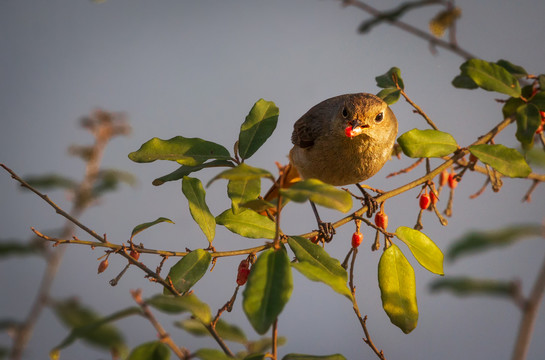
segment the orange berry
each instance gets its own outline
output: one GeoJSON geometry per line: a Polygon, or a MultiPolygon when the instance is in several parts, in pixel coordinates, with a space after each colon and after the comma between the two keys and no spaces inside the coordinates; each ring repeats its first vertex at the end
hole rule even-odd
{"type": "Polygon", "coordinates": [[[447,170],[442,170],[444,171],[440,174],[440,178],[439,183],[441,187],[445,186],[447,184],[449,176],[449,174],[447,170]]]}
{"type": "Polygon", "coordinates": [[[431,202],[434,206],[438,201],[438,198],[434,192],[432,192],[434,191],[430,192],[430,196],[431,202]]]}
{"type": "Polygon", "coordinates": [[[363,235],[362,233],[358,231],[359,232],[354,232],[352,236],[352,246],[353,248],[357,248],[361,243],[363,239],[363,235]]]}
{"type": "Polygon", "coordinates": [[[385,231],[388,225],[388,216],[383,212],[378,212],[375,216],[375,224],[376,226],[381,228],[385,231]]]}

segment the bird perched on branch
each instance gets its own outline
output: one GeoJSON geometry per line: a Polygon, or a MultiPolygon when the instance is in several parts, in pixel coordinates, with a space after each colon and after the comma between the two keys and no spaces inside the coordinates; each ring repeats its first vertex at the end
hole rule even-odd
{"type": "MultiPolygon", "coordinates": [[[[295,122],[291,140],[294,145],[289,154],[290,163],[284,183],[292,182],[299,177],[305,179],[314,178],[335,186],[340,186],[359,183],[375,175],[384,165],[391,155],[397,134],[398,126],[395,115],[385,102],[375,95],[363,93],[341,95],[325,100],[314,106],[295,122]]],[[[367,203],[373,199],[359,186],[357,186],[363,191],[367,203]]],[[[321,222],[315,210],[319,224],[321,222]]],[[[321,223],[321,230],[326,230],[321,223]]]]}

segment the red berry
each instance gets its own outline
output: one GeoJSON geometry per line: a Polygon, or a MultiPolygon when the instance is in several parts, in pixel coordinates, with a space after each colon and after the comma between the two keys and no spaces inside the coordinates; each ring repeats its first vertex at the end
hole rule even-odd
{"type": "Polygon", "coordinates": [[[237,284],[240,286],[244,285],[247,281],[248,276],[250,272],[249,263],[247,259],[241,261],[238,267],[237,279],[236,280],[237,284]]]}
{"type": "Polygon", "coordinates": [[[357,248],[361,243],[363,239],[363,235],[362,233],[358,231],[359,232],[354,232],[352,236],[352,246],[353,248],[357,248]]]}
{"type": "Polygon", "coordinates": [[[425,210],[426,209],[430,206],[431,202],[431,200],[430,195],[426,192],[420,196],[419,204],[421,209],[425,210]]]}
{"type": "Polygon", "coordinates": [[[353,127],[351,126],[347,126],[345,129],[345,135],[348,137],[352,137],[352,133],[353,127]]]}
{"type": "Polygon", "coordinates": [[[385,231],[388,225],[388,216],[383,212],[378,212],[375,216],[375,224],[376,226],[381,228],[385,231]]]}
{"type": "Polygon", "coordinates": [[[455,173],[450,173],[448,177],[448,184],[451,189],[455,189],[457,187],[458,183],[458,182],[455,177],[456,176],[455,173]]]}
{"type": "Polygon", "coordinates": [[[129,255],[134,259],[137,261],[138,261],[140,254],[140,253],[133,249],[133,250],[130,251],[129,255]]]}
{"type": "Polygon", "coordinates": [[[107,269],[108,265],[108,260],[106,257],[106,259],[102,261],[99,265],[98,270],[98,274],[102,273],[103,272],[107,269]]]}
{"type": "Polygon", "coordinates": [[[446,185],[448,181],[449,175],[448,171],[446,170],[442,170],[444,171],[440,174],[440,178],[439,183],[441,187],[446,185]]]}

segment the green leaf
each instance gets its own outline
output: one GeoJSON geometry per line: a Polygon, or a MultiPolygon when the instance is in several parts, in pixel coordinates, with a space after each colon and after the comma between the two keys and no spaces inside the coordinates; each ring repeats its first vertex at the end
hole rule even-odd
{"type": "Polygon", "coordinates": [[[133,349],[130,354],[127,360],[166,360],[170,359],[170,350],[167,345],[166,345],[160,341],[155,341],[142,344],[133,349]]]}
{"type": "Polygon", "coordinates": [[[340,190],[333,186],[316,179],[308,179],[306,180],[296,182],[292,187],[285,189],[280,189],[280,193],[287,198],[296,202],[304,202],[308,200],[325,207],[331,208],[346,213],[352,208],[352,197],[346,191],[340,190]]]}
{"type": "Polygon", "coordinates": [[[439,279],[431,283],[430,288],[432,292],[445,291],[449,291],[458,296],[479,295],[503,296],[512,297],[517,293],[517,287],[514,282],[499,281],[486,279],[476,279],[465,277],[449,277],[447,278],[439,279]]]}
{"type": "Polygon", "coordinates": [[[276,226],[274,222],[267,217],[260,215],[253,211],[249,210],[243,211],[238,214],[234,214],[230,208],[216,217],[217,224],[223,225],[232,232],[248,238],[255,238],[274,239],[276,232],[276,226]]]}
{"type": "Polygon", "coordinates": [[[168,174],[158,178],[154,179],[152,183],[155,186],[160,186],[166,182],[175,181],[179,180],[188,175],[194,172],[201,170],[205,168],[220,167],[232,167],[234,166],[232,162],[227,160],[212,160],[212,161],[201,164],[195,166],[191,166],[183,165],[176,170],[168,174]]]}
{"type": "Polygon", "coordinates": [[[11,240],[0,239],[0,259],[11,256],[36,255],[40,254],[41,247],[39,243],[32,242],[26,243],[22,243],[21,241],[15,240],[11,241],[11,240]]]}
{"type": "Polygon", "coordinates": [[[540,74],[538,77],[538,81],[540,88],[540,89],[545,90],[545,76],[544,74],[540,74]]]}
{"type": "Polygon", "coordinates": [[[207,183],[207,187],[211,185],[215,181],[219,179],[224,179],[238,181],[259,179],[264,177],[269,179],[274,182],[275,180],[272,174],[266,170],[250,166],[244,163],[243,163],[233,168],[228,169],[220,173],[213,178],[207,183]]]}
{"type": "Polygon", "coordinates": [[[524,238],[538,237],[542,236],[543,228],[540,224],[519,224],[489,231],[478,231],[470,232],[454,242],[447,253],[448,260],[454,260],[460,257],[493,249],[510,245],[524,238]]]}
{"type": "MultiPolygon", "coordinates": [[[[533,105],[537,106],[540,111],[545,111],[545,90],[542,90],[534,95],[533,97],[529,99],[529,104],[533,104],[533,105]]],[[[544,89],[545,89],[545,88],[541,88],[544,89]]]]}
{"type": "Polygon", "coordinates": [[[28,176],[23,179],[30,185],[36,188],[44,190],[65,189],[72,190],[77,187],[77,183],[73,180],[64,176],[56,174],[45,174],[47,175],[35,176],[28,176]]]}
{"type": "Polygon", "coordinates": [[[121,332],[115,327],[109,323],[123,318],[137,314],[141,314],[141,309],[138,307],[130,307],[114,313],[106,317],[102,317],[91,309],[82,305],[76,299],[70,299],[66,300],[53,302],[53,309],[58,318],[67,326],[71,329],[70,334],[58,345],[51,351],[58,354],[60,350],[72,344],[75,340],[80,339],[96,346],[114,351],[120,354],[126,353],[126,346],[121,332]]]}
{"type": "Polygon", "coordinates": [[[398,138],[398,142],[404,153],[408,156],[413,158],[432,157],[441,157],[449,155],[458,149],[458,145],[455,139],[450,134],[436,130],[424,130],[414,129],[405,133],[398,138]]]}
{"type": "Polygon", "coordinates": [[[385,250],[380,259],[378,267],[378,278],[383,308],[393,324],[400,328],[405,333],[409,333],[416,327],[418,319],[418,310],[416,296],[416,287],[414,271],[412,267],[403,254],[394,243],[389,248],[385,250]]]}
{"type": "Polygon", "coordinates": [[[210,308],[207,304],[202,302],[193,294],[181,296],[164,295],[158,294],[149,299],[146,300],[146,303],[155,308],[163,312],[173,314],[177,314],[185,312],[189,312],[199,321],[206,324],[210,323],[212,319],[210,308]]]}
{"type": "MultiPolygon", "coordinates": [[[[211,256],[209,252],[201,249],[196,249],[185,256],[174,265],[170,270],[168,275],[176,290],[181,293],[187,292],[206,272],[211,261],[211,256]]],[[[164,288],[164,294],[169,295],[170,291],[166,288],[164,288]]]]}
{"type": "Polygon", "coordinates": [[[502,60],[497,61],[496,64],[502,67],[518,79],[526,77],[528,74],[524,68],[520,66],[513,64],[510,62],[506,60],[500,59],[502,60]]]}
{"type": "Polygon", "coordinates": [[[275,199],[271,202],[261,199],[255,199],[240,204],[240,206],[247,208],[259,213],[271,208],[276,208],[277,199],[275,199]]]}
{"type": "Polygon", "coordinates": [[[498,144],[494,145],[484,144],[479,145],[474,145],[469,147],[469,151],[481,161],[484,163],[489,165],[504,175],[511,177],[519,177],[523,178],[528,176],[532,171],[522,156],[517,150],[505,147],[504,145],[498,144]]]}
{"type": "Polygon", "coordinates": [[[163,140],[158,138],[153,138],[142,145],[139,150],[129,154],[129,159],[135,162],[143,163],[152,162],[156,160],[168,160],[175,161],[183,165],[194,166],[201,164],[211,159],[229,160],[231,157],[227,149],[218,144],[198,138],[186,138],[182,136],[177,136],[167,140],[163,140]]]}
{"type": "Polygon", "coordinates": [[[376,95],[385,101],[388,105],[391,105],[397,102],[399,99],[401,92],[399,89],[393,88],[387,88],[382,90],[376,95]]]}
{"type": "Polygon", "coordinates": [[[160,217],[154,221],[140,224],[134,227],[131,234],[131,242],[134,236],[150,227],[163,222],[166,222],[174,224],[175,223],[171,220],[167,218],[163,217],[160,217]]]}
{"type": "Polygon", "coordinates": [[[253,155],[265,142],[275,130],[277,124],[279,113],[279,109],[273,102],[260,99],[254,105],[250,111],[244,122],[241,126],[239,135],[238,148],[239,154],[242,159],[247,159],[253,155]]]}
{"type": "Polygon", "coordinates": [[[199,179],[185,176],[182,180],[182,191],[188,200],[190,213],[203,232],[210,243],[213,241],[215,234],[215,229],[216,225],[215,218],[210,211],[206,203],[205,197],[206,193],[199,179]]]}
{"type": "Polygon", "coordinates": [[[269,249],[260,254],[253,266],[243,293],[243,309],[253,328],[260,334],[267,332],[270,327],[277,318],[290,298],[293,286],[290,265],[290,261],[284,248],[277,250],[269,249]]]}
{"type": "Polygon", "coordinates": [[[443,268],[443,261],[444,257],[442,252],[432,240],[423,233],[417,230],[402,226],[396,229],[395,235],[408,246],[410,250],[420,264],[429,271],[436,274],[444,275],[443,268]]]}
{"type": "MultiPolygon", "coordinates": [[[[218,334],[222,339],[239,343],[246,345],[247,339],[244,333],[238,326],[229,324],[220,318],[216,324],[215,328],[218,334]]],[[[210,332],[206,328],[203,324],[203,322],[191,318],[176,322],[175,325],[183,329],[191,334],[195,336],[211,336],[210,332]]]]}
{"type": "Polygon", "coordinates": [[[517,79],[503,67],[493,63],[478,59],[470,59],[461,65],[460,67],[462,74],[469,77],[480,87],[484,90],[498,92],[514,97],[519,97],[521,94],[521,90],[520,85],[517,79]]]}
{"type": "Polygon", "coordinates": [[[540,147],[533,147],[535,148],[529,150],[525,152],[525,156],[526,160],[532,167],[532,168],[539,167],[543,169],[545,169],[545,152],[544,150],[539,148],[540,147]]]}
{"type": "Polygon", "coordinates": [[[526,104],[521,98],[509,98],[502,108],[502,111],[504,118],[508,118],[508,117],[516,114],[518,108],[523,105],[526,104]]]}
{"type": "Polygon", "coordinates": [[[404,85],[403,81],[401,77],[401,73],[400,69],[396,67],[392,67],[388,72],[375,78],[378,87],[383,88],[397,88],[396,81],[400,89],[404,89],[404,85]]]}
{"type": "Polygon", "coordinates": [[[535,105],[531,104],[526,104],[519,107],[516,112],[517,127],[516,138],[520,141],[522,146],[526,149],[530,149],[533,145],[535,132],[541,124],[541,117],[539,109],[535,105]]]}
{"type": "Polygon", "coordinates": [[[250,180],[230,180],[227,187],[228,195],[232,202],[232,206],[231,208],[234,214],[238,214],[242,211],[247,209],[240,208],[240,203],[245,203],[249,201],[256,200],[260,194],[261,190],[261,181],[258,179],[254,179],[250,180]]]}
{"type": "Polygon", "coordinates": [[[352,301],[352,294],[347,285],[347,273],[338,260],[329,256],[329,255],[321,246],[314,244],[306,238],[295,236],[288,238],[288,243],[297,258],[298,262],[292,263],[292,266],[312,281],[319,281],[329,286],[336,292],[345,296],[352,301]]]}
{"type": "Polygon", "coordinates": [[[209,349],[203,348],[198,350],[192,355],[195,357],[202,360],[231,360],[234,359],[228,356],[222,351],[215,349],[209,349]]]}
{"type": "Polygon", "coordinates": [[[265,360],[265,354],[252,354],[247,356],[242,360],[265,360]]]}
{"type": "Polygon", "coordinates": [[[299,354],[291,353],[286,355],[281,359],[284,360],[346,360],[346,359],[343,355],[339,354],[325,355],[319,356],[313,355],[299,354]]]}
{"type": "Polygon", "coordinates": [[[457,88],[470,89],[474,89],[478,88],[478,86],[469,76],[465,75],[457,75],[452,81],[452,85],[457,88]]]}

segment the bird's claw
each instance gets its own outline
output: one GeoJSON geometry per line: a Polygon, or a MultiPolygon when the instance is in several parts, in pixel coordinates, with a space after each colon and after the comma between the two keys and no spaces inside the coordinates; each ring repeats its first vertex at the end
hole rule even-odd
{"type": "Polygon", "coordinates": [[[332,224],[329,222],[318,221],[318,237],[317,241],[320,242],[325,242],[329,243],[332,239],[336,231],[332,224]]]}

